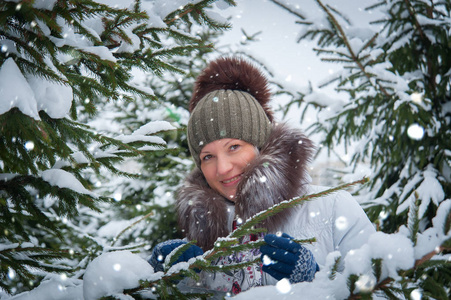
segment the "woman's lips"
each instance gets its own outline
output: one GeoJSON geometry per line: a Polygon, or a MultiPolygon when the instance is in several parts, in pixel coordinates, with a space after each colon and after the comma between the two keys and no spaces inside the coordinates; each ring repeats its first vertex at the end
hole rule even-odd
{"type": "Polygon", "coordinates": [[[235,176],[229,179],[221,181],[222,184],[226,186],[232,185],[241,178],[241,174],[236,176],[235,176]]]}

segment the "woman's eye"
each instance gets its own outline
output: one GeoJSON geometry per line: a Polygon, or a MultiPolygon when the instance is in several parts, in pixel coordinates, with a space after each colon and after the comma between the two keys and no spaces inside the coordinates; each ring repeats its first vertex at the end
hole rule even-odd
{"type": "Polygon", "coordinates": [[[236,150],[241,146],[237,144],[236,144],[231,146],[230,145],[230,150],[236,150]]]}
{"type": "Polygon", "coordinates": [[[206,155],[201,159],[205,161],[206,161],[210,159],[211,159],[212,155],[206,155]]]}

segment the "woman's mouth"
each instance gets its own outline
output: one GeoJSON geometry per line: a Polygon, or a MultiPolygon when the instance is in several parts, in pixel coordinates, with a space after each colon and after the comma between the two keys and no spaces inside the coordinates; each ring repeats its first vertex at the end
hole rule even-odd
{"type": "Polygon", "coordinates": [[[229,179],[221,181],[224,184],[228,184],[236,181],[240,179],[241,175],[242,174],[238,175],[229,179]]]}

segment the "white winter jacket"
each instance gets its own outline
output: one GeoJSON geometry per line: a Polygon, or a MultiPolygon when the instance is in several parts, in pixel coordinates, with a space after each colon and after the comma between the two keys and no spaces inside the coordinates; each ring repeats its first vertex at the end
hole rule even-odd
{"type": "MultiPolygon", "coordinates": [[[[359,248],[367,242],[369,236],[375,232],[375,228],[368,218],[363,210],[353,197],[347,191],[340,191],[327,196],[308,201],[295,208],[296,212],[293,216],[291,221],[282,226],[281,231],[286,233],[297,239],[317,238],[315,243],[303,245],[311,250],[320,268],[325,264],[326,255],[334,251],[339,251],[343,258],[350,250],[359,248]]],[[[316,186],[310,186],[308,190],[307,194],[312,194],[320,192],[326,188],[316,186]]],[[[267,278],[266,284],[273,284],[277,281],[269,276],[265,276],[272,278],[267,278]]]]}

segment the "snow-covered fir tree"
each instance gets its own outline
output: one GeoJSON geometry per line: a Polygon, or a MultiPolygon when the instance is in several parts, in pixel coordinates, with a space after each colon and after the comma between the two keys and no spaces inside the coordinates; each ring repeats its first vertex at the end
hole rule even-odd
{"type": "MultiPolygon", "coordinates": [[[[181,234],[177,230],[175,207],[175,193],[181,182],[193,167],[193,163],[189,156],[186,138],[185,129],[188,119],[188,102],[191,97],[194,80],[205,66],[212,54],[219,55],[219,50],[209,46],[186,54],[182,57],[169,58],[170,64],[186,72],[183,74],[166,72],[161,76],[153,76],[146,74],[141,75],[142,85],[152,89],[157,100],[153,102],[146,98],[138,98],[133,102],[123,105],[116,103],[105,103],[102,107],[102,112],[90,123],[101,131],[119,130],[126,132],[130,132],[151,121],[165,121],[171,123],[178,130],[172,130],[166,133],[163,137],[169,146],[163,151],[155,151],[149,152],[137,159],[129,160],[125,163],[124,168],[130,168],[139,174],[137,178],[129,178],[117,177],[101,187],[107,191],[114,189],[117,195],[121,197],[121,201],[115,202],[115,213],[101,230],[111,239],[115,238],[124,224],[131,224],[147,215],[146,220],[139,222],[120,236],[120,241],[115,241],[115,245],[126,245],[140,241],[145,243],[145,249],[150,249],[158,243],[169,239],[182,238],[181,234]]],[[[221,32],[198,26],[184,26],[185,30],[200,37],[205,45],[214,45],[221,32]]]]}
{"type": "MultiPolygon", "coordinates": [[[[450,32],[451,26],[451,1],[425,1],[407,0],[375,1],[367,10],[374,11],[377,16],[368,27],[362,28],[353,25],[349,18],[340,11],[340,7],[326,1],[316,0],[320,13],[307,12],[289,1],[271,0],[277,5],[296,17],[296,21],[300,26],[299,41],[306,39],[315,40],[318,46],[315,50],[325,63],[343,64],[342,70],[323,81],[323,86],[333,85],[340,94],[347,94],[347,101],[334,99],[319,92],[322,86],[292,94],[291,105],[303,106],[305,113],[313,107],[318,111],[317,120],[310,128],[310,133],[321,135],[324,148],[332,151],[337,144],[344,144],[346,155],[349,159],[349,175],[343,177],[344,182],[353,176],[368,176],[371,183],[358,191],[358,197],[372,220],[382,232],[391,233],[402,231],[405,225],[411,230],[412,241],[416,244],[416,234],[425,232],[432,227],[439,207],[448,205],[451,193],[451,68],[450,32]],[[369,172],[362,171],[369,167],[369,172]]],[[[434,262],[413,269],[410,274],[399,281],[397,287],[385,285],[386,296],[396,297],[397,292],[407,297],[413,283],[422,290],[423,295],[435,299],[450,298],[450,267],[446,257],[450,250],[450,240],[433,250],[445,256],[438,255],[434,262]]],[[[442,228],[442,235],[449,232],[451,215],[449,209],[442,228]]]]}
{"type": "MultiPolygon", "coordinates": [[[[112,214],[105,208],[120,197],[120,191],[100,189],[109,178],[119,175],[133,177],[138,176],[122,168],[122,162],[128,158],[149,155],[156,163],[157,151],[164,151],[167,142],[157,133],[175,129],[169,122],[142,122],[139,127],[99,132],[95,129],[94,118],[103,102],[116,103],[126,110],[137,99],[147,99],[150,109],[160,94],[134,80],[133,72],[141,71],[156,77],[167,72],[182,74],[189,70],[172,62],[171,57],[190,57],[196,51],[211,47],[199,36],[185,29],[197,24],[216,30],[229,28],[224,19],[209,12],[214,1],[178,1],[174,4],[163,1],[115,1],[114,6],[108,1],[67,0],[25,1],[13,0],[0,2],[0,131],[0,196],[1,210],[0,255],[1,259],[0,280],[2,295],[19,292],[34,287],[43,277],[80,280],[89,261],[112,245],[110,240],[97,234],[98,230],[112,214]]],[[[233,1],[222,1],[222,6],[234,5],[233,1]]]]}

